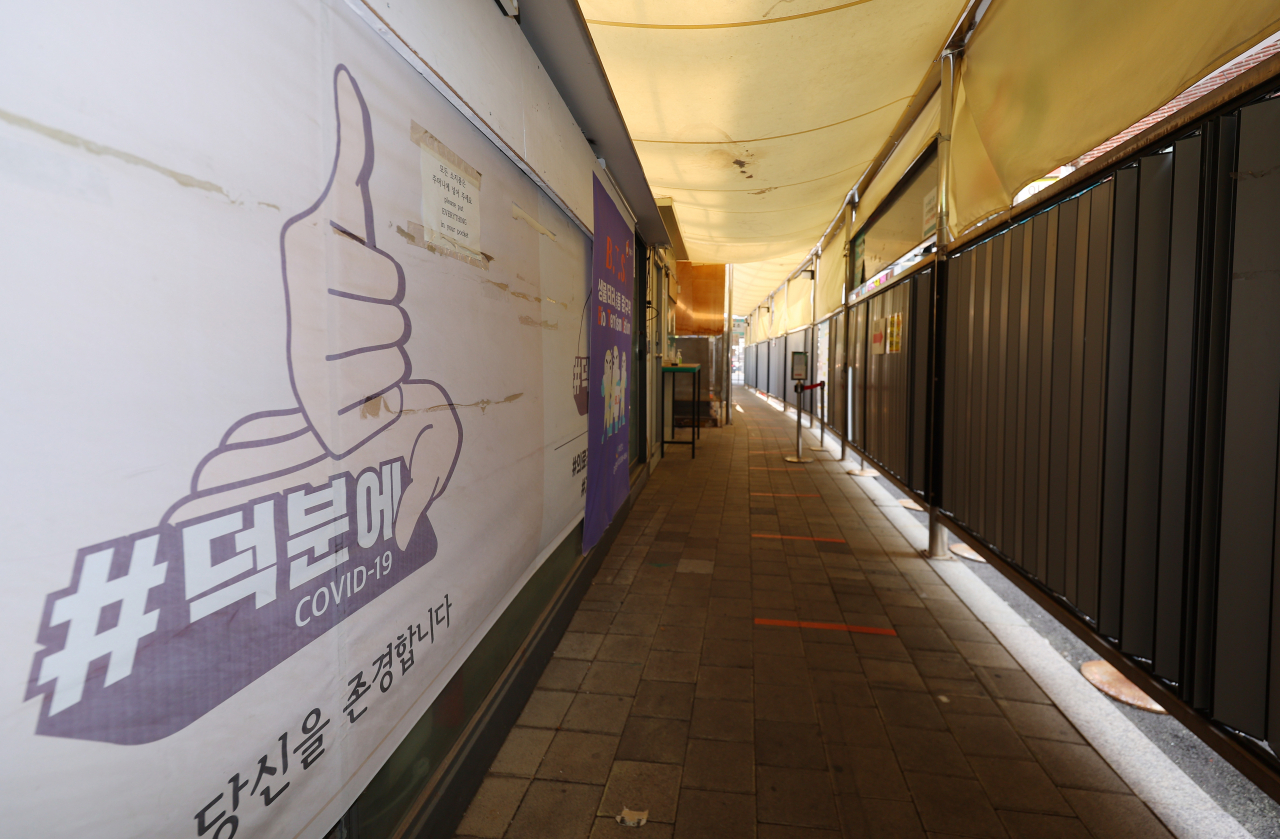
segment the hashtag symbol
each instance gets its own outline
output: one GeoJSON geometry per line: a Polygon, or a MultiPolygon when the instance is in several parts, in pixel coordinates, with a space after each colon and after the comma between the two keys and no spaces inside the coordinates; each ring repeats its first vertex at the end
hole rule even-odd
{"type": "Polygon", "coordinates": [[[56,678],[49,714],[53,715],[79,702],[83,696],[90,663],[103,656],[110,656],[104,686],[109,686],[131,674],[139,640],[155,631],[159,612],[144,613],[149,590],[164,583],[167,563],[154,564],[160,536],[152,535],[135,541],[125,574],[108,580],[115,548],[99,551],[85,556],[76,591],[54,602],[50,627],[69,622],[64,648],[49,655],[41,662],[39,684],[44,684],[56,678]],[[120,607],[115,626],[98,632],[103,610],[118,603],[120,607]]]}

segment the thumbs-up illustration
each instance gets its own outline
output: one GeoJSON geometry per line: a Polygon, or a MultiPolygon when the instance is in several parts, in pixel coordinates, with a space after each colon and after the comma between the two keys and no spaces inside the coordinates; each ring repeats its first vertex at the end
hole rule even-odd
{"type": "Polygon", "coordinates": [[[217,448],[203,459],[193,477],[190,495],[171,508],[164,521],[176,523],[309,480],[318,485],[336,470],[355,474],[402,455],[410,472],[395,510],[395,538],[401,550],[407,548],[418,520],[445,490],[461,450],[462,426],[448,393],[435,382],[411,378],[411,362],[404,348],[413,326],[401,304],[406,289],[403,268],[377,245],[374,212],[369,183],[375,160],[370,112],[355,80],[345,65],[335,69],[336,153],[328,183],[314,205],[286,221],[281,230],[281,264],[287,312],[287,358],[296,407],[250,415],[232,425],[217,448]]]}
{"type": "Polygon", "coordinates": [[[392,256],[378,247],[370,180],[375,158],[370,113],[353,75],[341,64],[334,72],[335,156],[326,184],[315,203],[285,222],[280,231],[281,274],[286,304],[286,358],[295,404],[242,417],[195,467],[189,494],[172,505],[155,527],[78,550],[70,587],[48,594],[27,696],[44,695],[39,733],[123,743],[150,742],[183,728],[432,560],[439,545],[426,513],[447,487],[461,452],[462,426],[449,394],[435,382],[414,378],[405,345],[413,328],[403,303],[405,272],[392,256]],[[112,605],[120,611],[115,625],[102,627],[99,616],[112,605]]]}

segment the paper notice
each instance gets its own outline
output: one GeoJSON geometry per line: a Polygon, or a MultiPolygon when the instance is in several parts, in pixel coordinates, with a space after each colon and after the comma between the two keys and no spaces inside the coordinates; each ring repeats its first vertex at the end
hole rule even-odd
{"type": "Polygon", "coordinates": [[[411,138],[420,147],[422,191],[422,222],[428,238],[436,247],[455,248],[469,255],[479,256],[481,244],[480,211],[481,175],[440,141],[416,123],[411,123],[411,138]]]}

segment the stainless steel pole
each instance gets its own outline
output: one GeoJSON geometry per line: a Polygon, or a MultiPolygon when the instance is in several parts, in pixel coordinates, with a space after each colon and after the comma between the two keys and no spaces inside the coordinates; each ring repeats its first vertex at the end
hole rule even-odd
{"type": "Polygon", "coordinates": [[[788,456],[783,459],[790,463],[808,463],[813,462],[813,458],[804,456],[802,446],[802,431],[801,416],[802,412],[800,404],[803,391],[803,382],[798,380],[795,384],[795,390],[797,398],[796,410],[797,420],[796,445],[796,454],[793,456],[788,456]]]}
{"type": "MultiPolygon", "coordinates": [[[[950,157],[951,127],[953,123],[955,64],[959,56],[959,50],[948,49],[943,52],[941,59],[940,123],[937,147],[938,153],[938,167],[936,249],[940,276],[945,272],[946,249],[949,242],[949,231],[947,190],[951,162],[950,157]]],[[[948,532],[942,520],[940,509],[936,503],[929,508],[929,539],[928,556],[932,558],[945,558],[950,556],[948,532]]],[[[936,488],[931,487],[934,501],[938,501],[936,488]]]]}
{"type": "Polygon", "coordinates": [[[796,410],[797,418],[797,428],[796,451],[797,463],[803,455],[802,444],[802,428],[801,419],[802,415],[801,402],[803,393],[801,383],[797,382],[795,387],[797,398],[796,410]]]}

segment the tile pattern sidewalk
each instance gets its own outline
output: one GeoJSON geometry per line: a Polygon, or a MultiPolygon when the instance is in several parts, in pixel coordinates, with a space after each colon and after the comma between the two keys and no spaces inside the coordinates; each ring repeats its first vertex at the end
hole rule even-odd
{"type": "Polygon", "coordinates": [[[848,466],[821,452],[809,466],[786,465],[781,456],[794,446],[794,423],[740,387],[733,427],[704,430],[697,460],[675,448],[655,471],[456,834],[479,839],[687,839],[745,837],[776,839],[1007,837],[1015,839],[1169,837],[1169,833],[847,475],[848,466]],[[896,635],[756,624],[757,618],[893,629],[896,635]],[[648,823],[639,829],[620,826],[614,818],[624,808],[648,811],[648,823]]]}

